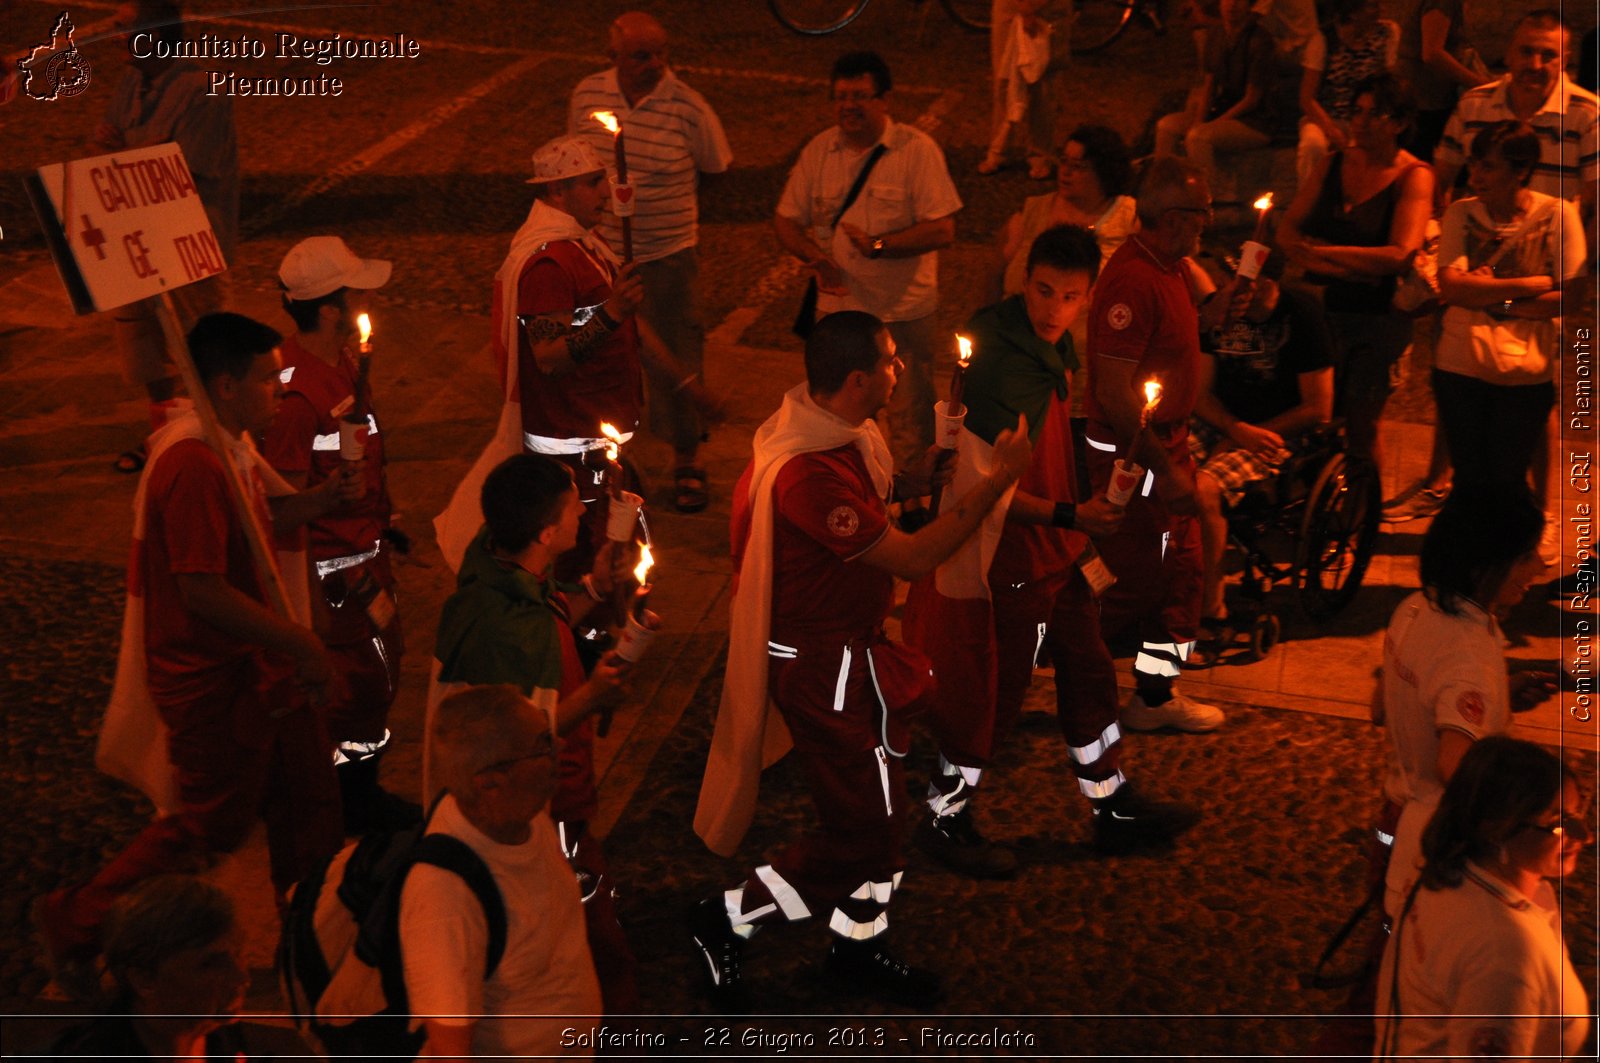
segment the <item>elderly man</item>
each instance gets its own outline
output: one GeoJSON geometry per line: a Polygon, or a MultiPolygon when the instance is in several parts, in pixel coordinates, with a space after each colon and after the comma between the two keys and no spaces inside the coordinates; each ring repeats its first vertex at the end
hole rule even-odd
{"type": "MultiPolygon", "coordinates": [[[[390,499],[387,490],[384,444],[364,368],[367,355],[358,355],[356,316],[366,291],[381,287],[390,277],[391,262],[357,257],[338,236],[314,236],[297,243],[285,257],[278,271],[283,305],[295,328],[282,344],[284,398],[262,443],[266,460],[296,488],[313,487],[341,474],[348,464],[341,451],[341,424],[359,417],[363,454],[358,467],[364,494],[359,501],[309,523],[304,547],[312,578],[312,613],[349,686],[349,696],[330,712],[329,729],[339,748],[336,755],[347,833],[359,834],[379,825],[400,826],[421,816],[418,806],[380,790],[378,769],[391,737],[385,722],[399,687],[402,636],[396,602],[390,499]]],[[[301,550],[299,539],[279,547],[301,550]]]]}
{"type": "Polygon", "coordinates": [[[843,991],[923,1008],[941,994],[938,977],[898,961],[884,942],[889,902],[904,869],[900,854],[905,795],[902,761],[910,743],[908,717],[924,707],[934,675],[923,655],[887,639],[882,627],[894,603],[894,580],[924,577],[969,538],[1028,466],[1032,453],[1025,422],[994,439],[993,468],[927,526],[911,536],[890,527],[886,508],[895,469],[875,419],[889,401],[901,369],[894,342],[883,323],[861,311],[842,311],[820,320],[806,344],[806,382],[788,391],[780,408],[755,434],[754,458],[735,490],[734,549],[738,573],[727,674],[695,821],[696,831],[715,853],[733,856],[752,818],[761,769],[792,747],[803,764],[819,822],[770,863],[757,866],[740,886],[700,902],[691,915],[692,936],[717,1007],[738,1012],[750,1004],[740,977],[743,946],[759,925],[825,916],[834,939],[825,964],[831,982],[843,991]]]}
{"type": "MultiPolygon", "coordinates": [[[[641,279],[592,231],[605,216],[610,197],[606,165],[588,143],[572,136],[550,141],[533,154],[534,204],[497,275],[491,310],[491,346],[503,374],[505,402],[497,435],[457,490],[447,510],[435,522],[441,551],[455,569],[483,521],[478,494],[487,474],[506,457],[521,451],[551,455],[571,467],[583,501],[589,505],[602,497],[602,421],[613,426],[625,442],[637,428],[643,397],[637,313],[644,297],[641,279]]],[[[604,507],[591,505],[589,534],[580,543],[581,566],[593,557],[591,544],[604,541],[604,507]]]]}
{"type": "Polygon", "coordinates": [[[831,74],[831,91],[837,125],[813,138],[802,151],[783,192],[773,223],[781,245],[813,271],[818,286],[817,315],[857,308],[885,322],[908,371],[889,408],[890,445],[897,464],[905,469],[917,464],[933,441],[933,363],[936,349],[935,316],[938,302],[938,251],[954,240],[954,216],[962,207],[938,145],[918,128],[893,122],[889,116],[890,69],[880,56],[869,51],[841,55],[831,74]],[[852,201],[850,192],[865,176],[852,201]]]}
{"type": "MultiPolygon", "coordinates": [[[[1196,282],[1188,256],[1195,254],[1212,215],[1211,194],[1203,171],[1173,156],[1159,156],[1148,166],[1137,194],[1141,229],[1113,254],[1095,286],[1090,310],[1086,441],[1089,472],[1096,492],[1106,491],[1117,457],[1126,456],[1147,471],[1129,502],[1122,529],[1101,543],[1101,554],[1118,581],[1103,598],[1102,626],[1108,640],[1136,624],[1143,642],[1134,662],[1135,691],[1121,713],[1122,725],[1138,731],[1170,727],[1193,732],[1212,731],[1224,722],[1221,710],[1178,693],[1174,685],[1197,637],[1202,585],[1202,556],[1193,459],[1189,452],[1187,424],[1201,391],[1200,322],[1194,294],[1196,282]],[[1144,389],[1151,380],[1160,386],[1159,399],[1149,406],[1144,389]]],[[[1227,302],[1230,288],[1214,296],[1227,302]]]]}
{"type": "Polygon", "coordinates": [[[443,699],[432,724],[433,759],[447,792],[434,813],[428,829],[464,841],[488,867],[506,909],[506,941],[494,973],[484,978],[489,935],[482,905],[467,882],[450,870],[423,864],[408,871],[400,896],[399,929],[408,1001],[427,1037],[421,1057],[546,1057],[570,1054],[561,1032],[576,1018],[600,1015],[601,999],[583,927],[578,887],[564,862],[555,827],[546,809],[557,784],[557,740],[550,715],[509,685],[471,687],[443,699]]]}
{"type": "MultiPolygon", "coordinates": [[[[634,188],[633,243],[645,299],[639,312],[688,375],[702,373],[704,331],[699,312],[697,176],[725,172],[733,159],[719,119],[702,96],[678,79],[666,65],[668,36],[658,21],[642,11],[620,15],[610,26],[608,53],[614,66],[582,80],[572,94],[567,132],[585,139],[606,158],[611,158],[612,134],[591,116],[598,111],[612,111],[625,130],[630,181],[634,188]]],[[[699,512],[707,506],[706,472],[695,463],[704,426],[683,385],[683,377],[650,373],[649,382],[649,422],[652,432],[671,443],[675,456],[675,508],[684,513],[699,512]]],[[[616,215],[606,215],[599,230],[614,249],[622,247],[620,223],[616,215]]]]}
{"type": "MultiPolygon", "coordinates": [[[[173,49],[184,45],[183,15],[177,3],[148,2],[123,4],[116,12],[117,26],[128,35],[128,69],[117,85],[96,137],[102,149],[114,151],[175,141],[181,147],[225,262],[233,262],[239,235],[239,179],[238,156],[231,100],[207,95],[206,72],[190,62],[173,58],[173,49]],[[134,49],[131,38],[137,33],[151,37],[149,45],[134,49]]],[[[145,388],[151,404],[152,429],[160,429],[172,412],[179,382],[176,369],[166,357],[165,342],[157,313],[158,299],[143,299],[113,311],[117,344],[128,383],[145,388]]],[[[221,274],[173,290],[173,297],[184,329],[190,328],[201,315],[221,309],[227,297],[221,274]]],[[[136,473],[146,462],[143,446],[119,456],[117,470],[136,473]]]]}

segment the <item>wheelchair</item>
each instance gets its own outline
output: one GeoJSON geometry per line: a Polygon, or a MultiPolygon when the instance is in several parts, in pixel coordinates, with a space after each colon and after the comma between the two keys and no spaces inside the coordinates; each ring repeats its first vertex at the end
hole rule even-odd
{"type": "Polygon", "coordinates": [[[1304,435],[1275,478],[1252,485],[1226,513],[1230,551],[1237,559],[1239,609],[1232,614],[1244,623],[1234,630],[1248,635],[1249,660],[1261,660],[1278,644],[1282,633],[1282,617],[1270,594],[1278,584],[1291,584],[1299,609],[1314,622],[1325,622],[1346,607],[1356,596],[1375,548],[1381,515],[1381,486],[1375,465],[1347,453],[1342,422],[1335,420],[1304,435]]]}

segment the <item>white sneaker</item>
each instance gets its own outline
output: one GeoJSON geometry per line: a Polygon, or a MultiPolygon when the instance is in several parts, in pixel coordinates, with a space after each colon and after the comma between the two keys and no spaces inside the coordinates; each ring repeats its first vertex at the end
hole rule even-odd
{"type": "Polygon", "coordinates": [[[1548,567],[1560,564],[1562,559],[1561,522],[1547,515],[1538,549],[1538,557],[1548,567]]]}
{"type": "Polygon", "coordinates": [[[1175,690],[1173,696],[1164,704],[1154,707],[1147,705],[1138,691],[1132,694],[1121,712],[1121,723],[1130,730],[1151,731],[1167,727],[1192,733],[1212,732],[1225,722],[1225,714],[1215,706],[1196,701],[1175,690]]]}

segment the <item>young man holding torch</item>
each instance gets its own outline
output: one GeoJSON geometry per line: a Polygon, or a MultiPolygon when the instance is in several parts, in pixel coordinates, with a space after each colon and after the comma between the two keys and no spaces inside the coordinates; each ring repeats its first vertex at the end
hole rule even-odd
{"type": "MultiPolygon", "coordinates": [[[[1142,642],[1134,663],[1135,691],[1121,713],[1121,724],[1137,731],[1171,727],[1190,732],[1212,731],[1225,721],[1221,710],[1178,693],[1174,684],[1195,643],[1200,617],[1202,558],[1193,461],[1188,449],[1187,424],[1200,394],[1199,315],[1194,296],[1193,255],[1212,216],[1211,194],[1203,172],[1172,156],[1157,156],[1147,167],[1136,199],[1141,228],[1110,258],[1095,288],[1090,309],[1086,443],[1088,468],[1095,493],[1103,493],[1111,482],[1114,462],[1123,457],[1147,470],[1130,499],[1122,528],[1101,544],[1101,555],[1118,581],[1102,598],[1102,629],[1108,640],[1136,625],[1142,642]]],[[[1230,284],[1214,295],[1225,307],[1233,292],[1230,284]]]]}
{"type": "MultiPolygon", "coordinates": [[[[378,768],[390,738],[385,722],[398,689],[402,640],[392,556],[396,548],[385,472],[385,448],[367,378],[373,338],[369,314],[357,314],[351,293],[379,288],[390,278],[391,262],[357,257],[338,236],[314,236],[297,243],[285,257],[278,271],[283,304],[296,329],[282,344],[284,399],[263,442],[264,457],[287,481],[298,488],[320,485],[353,463],[365,492],[359,501],[310,523],[304,544],[311,575],[311,616],[327,642],[349,687],[349,697],[331,710],[327,724],[338,748],[335,756],[348,834],[416,820],[421,809],[379,788],[378,768]]],[[[302,550],[301,542],[283,543],[279,547],[302,550]]]]}
{"type": "Polygon", "coordinates": [[[1039,235],[1029,251],[1024,291],[977,313],[967,327],[975,352],[962,389],[966,408],[954,486],[957,491],[987,473],[998,433],[1024,415],[1034,439],[1033,461],[1008,503],[996,507],[982,531],[930,577],[913,585],[905,610],[905,638],[941,665],[929,720],[940,747],[940,772],[930,781],[927,803],[933,815],[918,822],[918,846],[956,870],[979,877],[1008,877],[1017,867],[1013,853],[984,839],[974,823],[971,801],[986,764],[1022,708],[1041,638],[1057,667],[1057,714],[1078,788],[1094,807],[1094,845],[1103,852],[1121,852],[1143,843],[1164,842],[1193,822],[1192,811],[1137,794],[1119,769],[1120,738],[1114,665],[1099,632],[1099,597],[1105,591],[1106,570],[1089,541],[1116,533],[1124,510],[1100,493],[1085,498],[1076,481],[1068,390],[1070,374],[1077,364],[1069,330],[1085,307],[1101,258],[1093,234],[1078,226],[1056,226],[1039,235]]]}
{"type": "Polygon", "coordinates": [[[187,336],[190,353],[229,453],[220,456],[207,444],[198,414],[191,412],[152,436],[150,458],[135,498],[135,538],[129,573],[129,605],[111,715],[123,705],[157,714],[168,736],[159,778],[144,778],[163,813],[88,884],[48,894],[35,911],[57,977],[83,968],[96,952],[101,922],[115,899],[149,877],[233,850],[244,841],[258,816],[266,822],[272,881],[280,895],[341,845],[339,797],[333,766],[333,747],[317,708],[338,700],[339,677],[323,644],[310,629],[270,607],[269,580],[252,559],[248,528],[232,496],[225,460],[236,467],[259,526],[289,531],[360,497],[360,479],[344,473],[299,493],[275,474],[255,450],[251,436],[267,431],[282,394],[277,331],[238,314],[220,313],[203,316],[187,336]]]}
{"type": "Polygon", "coordinates": [[[525,454],[510,457],[485,478],[480,499],[485,523],[467,551],[458,573],[458,591],[444,604],[435,649],[438,687],[429,700],[435,706],[447,686],[510,683],[550,716],[554,730],[563,740],[556,791],[550,807],[563,851],[579,877],[591,948],[608,1015],[639,1010],[633,958],[616,917],[599,842],[586,834],[585,824],[597,808],[593,766],[594,714],[615,704],[626,666],[614,653],[601,658],[587,677],[572,631],[614,588],[613,560],[618,543],[603,545],[580,584],[563,587],[553,578],[558,560],[578,547],[585,508],[568,466],[547,455],[525,454]]]}
{"type": "Polygon", "coordinates": [[[694,828],[713,852],[732,857],[752,820],[761,770],[792,748],[803,764],[817,814],[816,826],[771,863],[756,867],[740,886],[700,902],[691,917],[691,931],[717,1007],[729,1012],[749,1007],[739,973],[744,943],[760,924],[824,917],[834,937],[825,966],[835,986],[865,996],[926,1008],[941,996],[938,977],[900,962],[884,943],[889,901],[904,869],[900,854],[905,789],[901,760],[909,746],[909,717],[924,707],[934,676],[925,656],[885,638],[882,626],[894,602],[894,580],[923,578],[967,540],[1028,467],[1032,452],[1025,422],[996,435],[992,471],[964,493],[947,499],[941,515],[913,535],[892,528],[887,511],[895,466],[874,418],[886,407],[903,368],[888,329],[879,319],[860,311],[843,311],[821,318],[806,343],[806,382],[788,391],[779,410],[755,433],[753,462],[734,491],[733,534],[737,572],[726,679],[694,828]]]}

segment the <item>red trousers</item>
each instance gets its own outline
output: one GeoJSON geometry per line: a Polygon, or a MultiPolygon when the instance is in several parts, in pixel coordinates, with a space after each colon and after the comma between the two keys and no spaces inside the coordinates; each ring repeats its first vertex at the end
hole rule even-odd
{"type": "Polygon", "coordinates": [[[281,893],[343,846],[342,816],[329,739],[322,718],[282,685],[263,691],[254,664],[246,664],[224,686],[203,697],[184,702],[157,705],[169,730],[169,756],[174,772],[180,811],[155,820],[91,880],[68,895],[65,915],[72,926],[93,938],[115,900],[146,879],[168,872],[198,870],[215,857],[239,847],[259,817],[266,822],[272,882],[281,893]],[[286,703],[295,707],[278,718],[270,713],[286,703]]]}
{"type": "MultiPolygon", "coordinates": [[[[1203,569],[1200,528],[1197,518],[1170,513],[1152,489],[1150,497],[1136,493],[1127,506],[1125,519],[1116,535],[1096,542],[1100,555],[1118,580],[1101,599],[1101,628],[1108,641],[1136,626],[1141,641],[1152,644],[1185,643],[1196,639],[1200,617],[1203,569]]],[[[1093,449],[1087,457],[1095,491],[1103,493],[1109,480],[1113,455],[1093,449]]],[[[1192,475],[1192,458],[1187,464],[1192,475]]]]}

